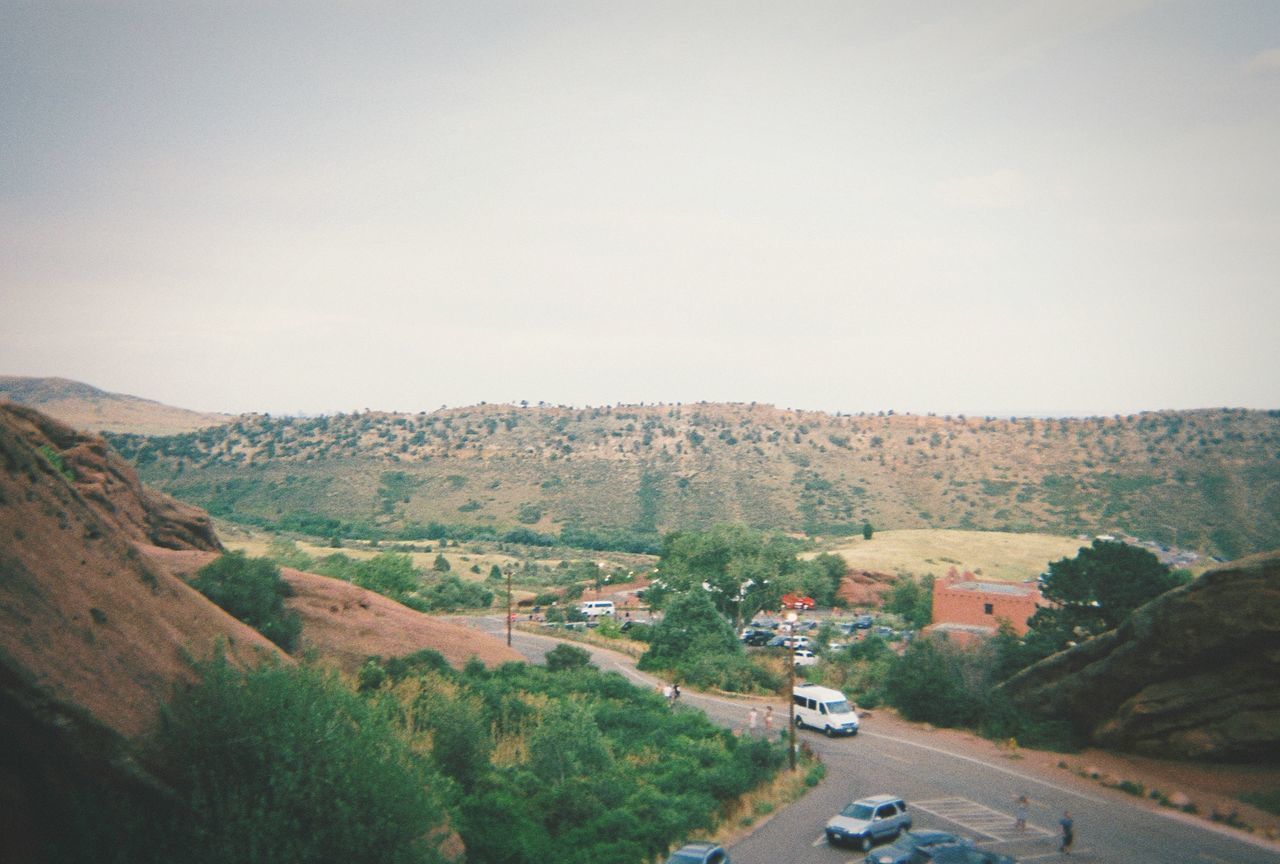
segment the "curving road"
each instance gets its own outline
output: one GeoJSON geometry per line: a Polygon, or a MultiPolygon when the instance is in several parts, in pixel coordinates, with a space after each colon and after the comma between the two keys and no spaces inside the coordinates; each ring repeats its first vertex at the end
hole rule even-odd
{"type": "MultiPolygon", "coordinates": [[[[827,819],[853,798],[888,792],[905,797],[913,811],[915,827],[944,830],[974,838],[984,846],[1016,857],[1019,862],[1107,862],[1144,864],[1275,864],[1280,861],[1280,845],[1168,810],[1148,808],[1128,796],[1066,774],[1044,777],[969,756],[943,745],[926,729],[896,724],[891,732],[878,730],[873,716],[855,738],[831,740],[811,731],[798,732],[828,767],[825,780],[800,800],[778,812],[729,849],[736,864],[779,862],[790,864],[849,864],[863,861],[865,853],[827,846],[822,828],[827,819]],[[1057,822],[1064,810],[1070,810],[1076,825],[1076,843],[1072,855],[1059,854],[1057,822]],[[1013,801],[1022,793],[1031,800],[1025,833],[1014,831],[1013,801]]],[[[742,727],[749,702],[686,692],[682,699],[724,725],[742,727]]],[[[641,686],[657,687],[658,679],[636,670],[631,657],[574,642],[589,651],[597,668],[618,672],[641,686]]],[[[516,631],[512,646],[534,662],[540,662],[557,639],[516,631]]],[[[502,618],[468,619],[470,624],[505,639],[502,618]]],[[[785,705],[774,704],[785,724],[785,705]]]]}

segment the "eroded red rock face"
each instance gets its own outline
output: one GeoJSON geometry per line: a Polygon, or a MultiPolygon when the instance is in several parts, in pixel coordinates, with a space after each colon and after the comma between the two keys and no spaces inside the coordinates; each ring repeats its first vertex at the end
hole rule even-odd
{"type": "Polygon", "coordinates": [[[75,430],[32,409],[10,403],[0,403],[0,421],[38,454],[44,447],[55,453],[65,469],[61,474],[79,493],[87,505],[94,510],[105,525],[137,542],[173,549],[222,550],[209,516],[203,511],[143,485],[132,466],[112,450],[102,437],[75,430]]]}
{"type": "Polygon", "coordinates": [[[1096,744],[1153,756],[1230,761],[1276,761],[1280,748],[1280,554],[1279,550],[1239,560],[1206,572],[1190,584],[1165,594],[1137,610],[1124,625],[1034,665],[1006,683],[1005,689],[1018,703],[1041,714],[1072,720],[1089,733],[1096,744]]]}

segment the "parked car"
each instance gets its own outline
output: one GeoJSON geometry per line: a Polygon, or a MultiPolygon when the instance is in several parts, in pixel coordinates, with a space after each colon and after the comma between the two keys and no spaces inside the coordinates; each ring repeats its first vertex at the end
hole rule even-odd
{"type": "Polygon", "coordinates": [[[815,606],[815,601],[810,597],[804,595],[794,594],[783,594],[781,600],[783,608],[801,610],[812,610],[815,606]]]}
{"type": "Polygon", "coordinates": [[[912,824],[912,818],[903,799],[889,795],[878,795],[853,801],[826,823],[825,831],[829,844],[834,845],[849,843],[864,851],[868,851],[875,842],[890,838],[897,838],[901,832],[909,830],[912,824]]]}
{"type": "Polygon", "coordinates": [[[944,844],[935,846],[916,848],[907,860],[908,864],[1016,864],[1016,858],[968,845],[952,844],[944,844]]]}
{"type": "Polygon", "coordinates": [[[770,643],[775,637],[771,631],[765,630],[746,630],[740,639],[748,646],[764,646],[770,643]]]}
{"type": "Polygon", "coordinates": [[[709,842],[693,842],[683,846],[671,855],[667,860],[666,864],[730,864],[730,857],[727,851],[717,844],[709,842]]]}
{"type": "Polygon", "coordinates": [[[854,627],[858,629],[869,629],[873,626],[874,620],[872,615],[864,614],[857,617],[854,622],[854,627]]]}
{"type": "Polygon", "coordinates": [[[793,662],[795,666],[810,666],[819,663],[819,658],[811,650],[803,649],[799,649],[793,652],[793,662]]]}
{"type": "Polygon", "coordinates": [[[906,831],[892,844],[868,854],[864,864],[908,864],[915,848],[927,848],[944,844],[953,844],[970,845],[968,840],[946,832],[936,831],[906,831]]]}

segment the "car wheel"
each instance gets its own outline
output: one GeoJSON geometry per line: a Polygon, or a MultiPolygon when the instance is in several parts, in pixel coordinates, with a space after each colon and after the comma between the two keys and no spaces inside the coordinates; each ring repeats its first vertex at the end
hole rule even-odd
{"type": "Polygon", "coordinates": [[[796,728],[800,729],[804,729],[804,724],[802,718],[796,715],[794,722],[796,728]]]}
{"type": "Polygon", "coordinates": [[[872,846],[872,837],[868,834],[857,837],[857,848],[861,851],[865,852],[870,850],[872,846]]]}
{"type": "Polygon", "coordinates": [[[835,734],[835,730],[829,726],[824,727],[824,735],[829,738],[833,738],[835,734]]]}

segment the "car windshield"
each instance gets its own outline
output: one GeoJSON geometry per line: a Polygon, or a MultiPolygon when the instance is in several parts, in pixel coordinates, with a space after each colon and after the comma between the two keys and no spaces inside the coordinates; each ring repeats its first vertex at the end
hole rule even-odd
{"type": "Polygon", "coordinates": [[[867,821],[871,820],[873,813],[873,808],[864,804],[852,803],[841,810],[841,815],[852,818],[867,821]]]}
{"type": "Polygon", "coordinates": [[[848,702],[844,700],[826,703],[826,707],[829,714],[842,714],[851,712],[851,708],[848,702]]]}

